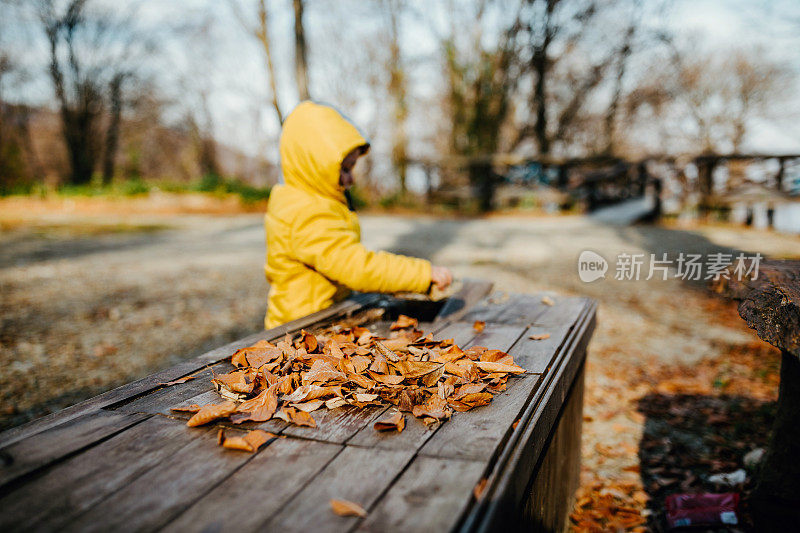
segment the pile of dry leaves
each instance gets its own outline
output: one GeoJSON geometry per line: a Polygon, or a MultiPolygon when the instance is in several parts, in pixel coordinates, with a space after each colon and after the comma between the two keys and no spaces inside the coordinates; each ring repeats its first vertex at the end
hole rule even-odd
{"type": "MultiPolygon", "coordinates": [[[[300,426],[317,427],[312,413],[319,409],[336,409],[346,405],[358,407],[392,404],[397,408],[375,423],[375,430],[401,432],[405,425],[404,412],[409,412],[427,425],[447,420],[454,411],[465,411],[488,404],[496,393],[505,390],[509,376],[526,371],[514,363],[513,357],[503,351],[477,346],[462,350],[451,339],[438,341],[418,328],[418,320],[402,315],[392,324],[390,338],[379,337],[362,326],[335,325],[315,335],[304,331],[295,339],[288,335],[276,344],[264,341],[237,351],[230,360],[237,370],[213,377],[213,387],[228,401],[203,406],[193,405],[180,410],[194,413],[187,423],[191,428],[224,418],[235,424],[246,422],[265,422],[275,417],[300,426]]],[[[268,440],[269,433],[257,430],[242,437],[227,438],[220,432],[220,445],[230,448],[254,451],[268,440]]]]}

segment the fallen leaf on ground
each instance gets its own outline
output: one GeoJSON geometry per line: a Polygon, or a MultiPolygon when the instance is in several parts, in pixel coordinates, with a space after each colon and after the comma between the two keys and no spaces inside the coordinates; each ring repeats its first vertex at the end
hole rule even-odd
{"type": "Polygon", "coordinates": [[[484,321],[475,321],[473,325],[473,328],[475,332],[480,333],[485,329],[486,322],[484,321]]]}
{"type": "Polygon", "coordinates": [[[515,365],[511,365],[497,362],[482,361],[474,362],[480,370],[493,373],[522,373],[526,371],[524,369],[515,365]]]}
{"type": "Polygon", "coordinates": [[[186,376],[172,381],[160,383],[160,385],[167,386],[171,386],[184,383],[191,380],[196,379],[196,375],[189,375],[191,376],[186,376]]]}
{"type": "Polygon", "coordinates": [[[404,429],[405,423],[405,417],[400,411],[396,411],[392,414],[380,419],[374,423],[374,429],[380,431],[388,431],[395,430],[399,433],[404,429]]]}
{"type": "Polygon", "coordinates": [[[186,425],[190,427],[194,427],[206,424],[220,418],[228,417],[236,411],[236,404],[231,401],[227,401],[221,404],[208,404],[201,407],[197,413],[188,420],[186,425]]]}
{"type": "Polygon", "coordinates": [[[231,419],[233,423],[238,424],[247,421],[264,422],[273,417],[278,405],[277,389],[278,383],[270,387],[254,398],[239,405],[236,410],[236,414],[232,415],[231,419]]]}
{"type": "Polygon", "coordinates": [[[192,404],[187,406],[181,407],[174,407],[169,410],[177,412],[182,412],[197,413],[201,408],[202,407],[197,404],[192,404]]]}
{"type": "Polygon", "coordinates": [[[340,516],[349,516],[366,517],[367,515],[366,511],[359,505],[353,502],[337,499],[330,499],[330,506],[334,513],[340,516]]]}
{"type": "Polygon", "coordinates": [[[250,431],[243,436],[227,437],[225,435],[224,430],[220,429],[218,436],[218,442],[225,448],[245,451],[253,453],[257,450],[270,439],[276,437],[274,434],[260,430],[256,430],[250,431]]]}
{"type": "Polygon", "coordinates": [[[275,417],[280,418],[288,422],[299,426],[316,427],[316,423],[314,419],[310,414],[291,407],[285,407],[275,414],[275,417]]]}
{"type": "MultiPolygon", "coordinates": [[[[385,338],[360,325],[367,322],[347,318],[314,332],[304,330],[294,336],[287,334],[273,344],[266,340],[236,351],[230,361],[237,367],[230,372],[214,376],[212,383],[221,396],[241,403],[228,402],[218,405],[175,407],[174,411],[192,413],[189,426],[205,424],[228,416],[232,423],[265,422],[275,417],[296,425],[314,428],[318,424],[309,413],[324,409],[362,409],[371,406],[395,406],[372,426],[379,431],[403,431],[406,421],[404,412],[410,412],[428,426],[443,423],[456,411],[465,411],[490,404],[495,394],[505,391],[511,375],[524,373],[511,355],[501,350],[480,346],[462,349],[451,339],[435,340],[433,334],[418,330],[418,319],[401,314],[385,338]]],[[[248,447],[240,440],[245,437],[231,437],[229,446],[248,447]]],[[[482,320],[473,324],[477,331],[486,326],[482,320]]],[[[377,315],[368,320],[380,319],[377,315]]]]}
{"type": "Polygon", "coordinates": [[[487,482],[487,478],[481,478],[478,482],[473,489],[473,494],[476,500],[480,500],[481,499],[486,488],[487,482]]]}
{"type": "Polygon", "coordinates": [[[529,339],[534,340],[544,340],[550,338],[550,334],[548,333],[543,333],[541,334],[534,334],[529,336],[529,339]]]}
{"type": "Polygon", "coordinates": [[[413,327],[414,328],[418,327],[418,320],[414,318],[401,314],[395,322],[390,325],[390,330],[396,330],[413,327]]]}
{"type": "Polygon", "coordinates": [[[549,306],[553,306],[555,303],[555,301],[551,298],[548,296],[543,296],[541,300],[541,302],[545,305],[549,306]]]}

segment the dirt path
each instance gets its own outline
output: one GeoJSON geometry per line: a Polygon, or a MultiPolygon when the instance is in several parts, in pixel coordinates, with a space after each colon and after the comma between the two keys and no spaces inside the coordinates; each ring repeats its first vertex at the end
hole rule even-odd
{"type": "MultiPolygon", "coordinates": [[[[701,253],[745,251],[786,257],[800,250],[800,238],[760,232],[708,227],[693,231],[647,226],[607,226],[582,217],[539,218],[509,217],[463,220],[362,216],[364,240],[369,246],[426,257],[451,267],[457,276],[491,278],[497,289],[510,292],[554,291],[563,294],[592,296],[600,302],[599,325],[590,348],[585,409],[583,499],[575,520],[593,519],[591,513],[608,503],[614,509],[603,511],[614,519],[621,505],[646,515],[657,507],[647,501],[663,492],[657,473],[641,471],[647,456],[640,447],[652,436],[655,449],[662,444],[655,406],[667,396],[693,394],[699,408],[715,410],[714,398],[736,395],[761,403],[774,400],[777,356],[750,332],[736,314],[735,307],[708,294],[701,285],[675,280],[615,281],[613,264],[618,253],[701,253]],[[575,262],[585,248],[600,253],[612,263],[606,279],[587,284],[579,280],[575,262]]],[[[264,239],[260,215],[208,216],[105,216],[87,219],[39,217],[17,225],[7,223],[0,237],[0,422],[5,427],[65,406],[262,327],[266,289],[263,277],[264,239]]],[[[732,467],[758,440],[738,440],[740,449],[716,469],[732,467]]]]}

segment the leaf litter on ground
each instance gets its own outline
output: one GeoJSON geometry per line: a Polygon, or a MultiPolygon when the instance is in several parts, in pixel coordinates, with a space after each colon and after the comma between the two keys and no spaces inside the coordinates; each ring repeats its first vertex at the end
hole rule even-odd
{"type": "MultiPolygon", "coordinates": [[[[375,422],[374,429],[383,432],[402,432],[406,422],[404,413],[409,413],[427,425],[444,422],[456,411],[467,411],[476,407],[489,405],[494,395],[506,389],[508,378],[525,372],[507,352],[477,345],[463,350],[452,339],[434,340],[433,335],[420,330],[418,320],[401,314],[391,326],[389,337],[382,337],[359,325],[344,323],[336,324],[314,333],[303,330],[296,336],[287,335],[275,344],[264,340],[235,352],[230,359],[236,370],[213,376],[212,385],[224,401],[201,406],[174,407],[172,411],[192,413],[186,426],[194,427],[225,419],[231,423],[262,422],[277,418],[298,426],[314,428],[317,424],[312,413],[322,409],[333,410],[348,406],[359,409],[374,406],[392,406],[396,408],[375,422]]],[[[263,444],[261,435],[251,433],[243,437],[220,437],[220,444],[228,448],[255,451],[263,444]]]]}

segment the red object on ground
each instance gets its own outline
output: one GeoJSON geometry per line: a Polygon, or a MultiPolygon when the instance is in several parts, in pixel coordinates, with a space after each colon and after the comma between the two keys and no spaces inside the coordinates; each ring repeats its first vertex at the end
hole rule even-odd
{"type": "Polygon", "coordinates": [[[724,493],[720,494],[676,494],[666,497],[667,523],[669,528],[673,529],[685,527],[730,525],[735,525],[739,523],[738,507],[740,498],[738,493],[724,493]]]}

